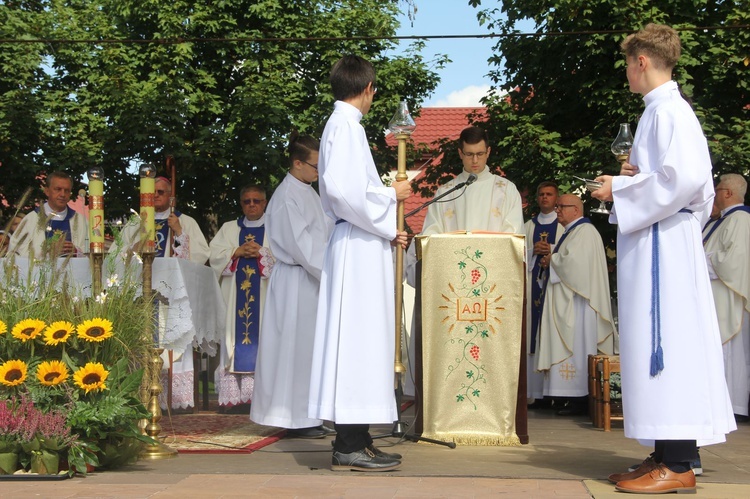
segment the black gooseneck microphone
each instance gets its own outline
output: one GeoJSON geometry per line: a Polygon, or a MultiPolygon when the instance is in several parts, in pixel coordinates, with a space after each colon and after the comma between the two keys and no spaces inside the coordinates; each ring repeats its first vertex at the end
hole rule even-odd
{"type": "Polygon", "coordinates": [[[407,218],[415,214],[421,210],[457,190],[465,187],[475,182],[478,178],[475,173],[471,173],[464,182],[459,183],[449,190],[439,196],[435,197],[411,211],[403,216],[407,218]]]}

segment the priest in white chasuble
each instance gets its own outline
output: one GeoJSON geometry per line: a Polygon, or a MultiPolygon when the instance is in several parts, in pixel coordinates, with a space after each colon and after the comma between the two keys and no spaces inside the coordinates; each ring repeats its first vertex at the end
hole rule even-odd
{"type": "MultiPolygon", "coordinates": [[[[442,195],[457,185],[467,181],[473,175],[474,181],[430,205],[420,235],[426,236],[457,231],[479,231],[524,234],[524,226],[521,197],[515,185],[504,177],[491,173],[487,164],[491,153],[491,149],[488,133],[480,127],[472,126],[463,129],[459,137],[459,154],[463,167],[461,173],[438,188],[435,197],[442,195]]],[[[405,277],[409,285],[416,287],[416,249],[414,240],[407,251],[405,262],[405,277]]],[[[409,346],[409,366],[415,366],[415,335],[411,334],[409,346]]],[[[414,396],[413,375],[407,374],[403,393],[414,396]]]]}
{"type": "Polygon", "coordinates": [[[88,223],[85,216],[78,213],[68,206],[71,196],[73,185],[73,181],[69,174],[61,171],[56,171],[51,173],[46,177],[43,191],[48,200],[44,204],[21,219],[9,240],[7,254],[16,254],[23,257],[29,257],[42,258],[46,242],[57,238],[60,255],[84,256],[89,251],[88,244],[88,223]]]}
{"type": "MultiPolygon", "coordinates": [[[[208,244],[196,220],[170,206],[172,195],[171,181],[165,177],[158,177],[155,181],[154,203],[155,217],[156,257],[173,257],[186,259],[202,265],[208,260],[209,252],[208,244]]],[[[135,252],[140,252],[140,227],[136,225],[128,225],[122,232],[123,244],[126,248],[133,248],[135,252]]]]}
{"type": "Polygon", "coordinates": [[[290,139],[289,150],[290,170],[275,192],[266,211],[266,237],[275,258],[275,263],[263,304],[264,309],[255,374],[255,385],[249,418],[260,424],[287,428],[289,437],[315,438],[324,437],[327,433],[321,426],[322,420],[308,417],[308,407],[312,358],[320,279],[328,238],[333,226],[333,220],[324,214],[319,196],[311,184],[318,179],[318,141],[309,136],[294,133],[290,139]]]}
{"type": "Polygon", "coordinates": [[[461,173],[438,188],[436,196],[443,194],[458,184],[466,181],[472,174],[476,176],[476,181],[428,207],[421,235],[437,234],[462,230],[500,232],[524,234],[521,197],[515,185],[504,177],[491,173],[487,165],[491,150],[487,132],[479,127],[472,126],[463,130],[459,137],[459,155],[464,166],[461,173]]]}
{"type": "Polygon", "coordinates": [[[225,338],[220,347],[220,361],[215,373],[215,388],[220,406],[228,407],[250,402],[253,392],[254,378],[262,317],[262,309],[268,278],[273,267],[274,259],[266,241],[264,213],[267,201],[265,189],[257,185],[249,185],[240,190],[240,201],[243,215],[237,219],[224,223],[211,242],[209,263],[217,274],[227,308],[225,338]]]}
{"type": "Polygon", "coordinates": [[[589,219],[583,217],[583,204],[578,196],[566,194],[559,197],[556,207],[559,223],[565,227],[565,231],[558,239],[554,251],[541,259],[541,266],[549,269],[549,279],[546,286],[546,293],[540,324],[539,343],[537,351],[537,369],[545,373],[543,390],[545,396],[572,398],[569,412],[583,411],[588,393],[588,354],[613,354],[615,328],[611,308],[609,280],[603,242],[600,235],[589,219]]]}
{"type": "Polygon", "coordinates": [[[747,181],[739,174],[726,174],[721,176],[720,182],[715,189],[714,205],[721,213],[720,218],[704,232],[704,246],[723,346],[725,375],[735,416],[748,416],[748,403],[750,396],[750,208],[743,204],[747,189],[747,181]]]}
{"type": "MultiPolygon", "coordinates": [[[[188,260],[204,266],[208,258],[209,250],[207,241],[195,219],[177,210],[170,204],[173,199],[171,181],[165,177],[158,177],[155,181],[154,203],[155,217],[155,234],[156,240],[155,257],[173,257],[188,260]]],[[[194,376],[193,347],[191,343],[183,352],[164,353],[164,370],[171,369],[172,374],[171,387],[172,408],[185,409],[194,405],[194,376]]],[[[141,248],[141,227],[136,225],[128,225],[123,231],[122,235],[124,247],[140,252],[141,248]]],[[[164,322],[164,315],[168,312],[167,307],[162,304],[158,306],[158,313],[161,317],[160,322],[164,322]]],[[[164,372],[162,376],[164,387],[169,384],[164,372]]],[[[162,405],[166,405],[166,390],[162,394],[162,405]]]]}
{"type": "Polygon", "coordinates": [[[544,292],[548,278],[548,271],[541,266],[541,259],[552,252],[564,229],[558,221],[557,213],[555,209],[559,193],[557,184],[551,181],[546,181],[539,184],[537,188],[537,202],[539,209],[539,213],[526,222],[524,227],[525,235],[527,271],[526,284],[526,296],[527,384],[527,395],[530,403],[543,398],[544,375],[536,369],[536,353],[538,346],[539,322],[541,318],[544,299],[544,292]]]}

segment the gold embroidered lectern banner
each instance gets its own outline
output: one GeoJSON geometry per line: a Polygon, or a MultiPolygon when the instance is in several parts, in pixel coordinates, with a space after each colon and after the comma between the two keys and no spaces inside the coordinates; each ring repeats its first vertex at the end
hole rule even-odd
{"type": "Polygon", "coordinates": [[[484,233],[434,235],[420,239],[422,260],[422,307],[424,428],[423,437],[469,445],[521,445],[515,430],[523,308],[524,280],[524,237],[519,235],[484,233]]]}

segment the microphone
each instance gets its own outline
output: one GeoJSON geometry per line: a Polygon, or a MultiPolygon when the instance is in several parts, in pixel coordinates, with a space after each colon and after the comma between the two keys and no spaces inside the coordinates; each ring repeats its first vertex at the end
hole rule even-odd
{"type": "MultiPolygon", "coordinates": [[[[435,197],[408,213],[404,215],[404,218],[407,218],[415,214],[430,205],[436,202],[446,196],[459,189],[464,188],[477,180],[477,174],[471,173],[467,178],[467,180],[463,182],[457,184],[449,190],[445,192],[440,195],[435,197]]],[[[464,193],[462,192],[459,196],[464,193]]]]}

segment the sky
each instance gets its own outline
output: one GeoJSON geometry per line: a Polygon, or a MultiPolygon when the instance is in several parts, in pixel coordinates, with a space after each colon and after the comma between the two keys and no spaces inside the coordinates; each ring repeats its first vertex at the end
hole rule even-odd
{"type": "MultiPolygon", "coordinates": [[[[478,100],[487,93],[492,83],[487,74],[491,68],[487,61],[497,40],[489,38],[482,39],[448,39],[428,40],[422,54],[425,61],[434,60],[434,55],[439,53],[447,55],[452,62],[438,72],[442,80],[433,94],[424,102],[422,106],[439,107],[470,107],[480,105],[478,100]]],[[[480,26],[476,17],[478,10],[468,5],[468,0],[416,0],[418,10],[412,24],[405,13],[400,17],[401,26],[397,33],[400,36],[429,35],[449,35],[488,34],[487,26],[480,26]]],[[[399,42],[404,46],[408,46],[409,40],[399,42]]]]}

